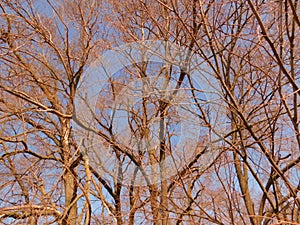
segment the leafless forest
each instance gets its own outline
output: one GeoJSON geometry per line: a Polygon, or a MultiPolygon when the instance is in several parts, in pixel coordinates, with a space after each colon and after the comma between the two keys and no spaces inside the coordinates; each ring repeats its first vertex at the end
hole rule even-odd
{"type": "Polygon", "coordinates": [[[251,0],[239,1],[217,0],[0,0],[0,224],[60,224],[65,225],[88,224],[153,224],[157,225],[178,224],[262,225],[281,224],[300,224],[300,117],[300,12],[298,0],[251,0]],[[146,61],[134,62],[102,82],[106,84],[99,90],[92,131],[94,137],[101,145],[91,146],[78,137],[73,118],[75,110],[74,104],[82,79],[109,50],[131,43],[143,43],[148,41],[165,43],[188,51],[182,62],[187,62],[192,55],[198,59],[199,64],[191,74],[184,66],[174,65],[168,61],[157,63],[146,61]],[[144,96],[132,107],[127,107],[126,119],[127,132],[118,132],[121,125],[117,122],[113,107],[128,85],[137,80],[147,81],[150,76],[175,85],[172,99],[159,95],[144,96]],[[189,137],[192,129],[180,127],[181,116],[172,101],[183,89],[188,97],[184,109],[192,109],[199,127],[199,136],[189,137]],[[208,107],[208,101],[201,99],[205,90],[194,81],[205,76],[216,87],[220,111],[216,111],[217,107],[208,107]],[[165,159],[173,157],[173,152],[192,152],[192,146],[196,146],[195,154],[190,157],[181,156],[185,164],[172,174],[165,159]],[[110,155],[115,175],[109,174],[95,158],[103,159],[106,150],[110,155]],[[151,132],[159,136],[156,148],[148,146],[151,132]],[[188,137],[189,144],[176,149],[179,138],[188,137]],[[155,132],[151,129],[153,117],[159,118],[159,127],[155,132]],[[154,178],[150,181],[145,168],[150,165],[154,178]],[[128,165],[138,168],[128,177],[128,165]],[[138,184],[136,176],[139,172],[144,184],[138,184]],[[218,125],[216,116],[222,117],[224,124],[218,125]],[[213,145],[209,133],[215,138],[213,145]],[[138,148],[143,142],[147,147],[138,148]],[[94,155],[89,154],[93,149],[94,155]]]}

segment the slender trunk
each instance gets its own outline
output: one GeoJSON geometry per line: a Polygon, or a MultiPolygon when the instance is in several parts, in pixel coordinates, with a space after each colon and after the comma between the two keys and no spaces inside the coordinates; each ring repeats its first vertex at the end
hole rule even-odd
{"type": "Polygon", "coordinates": [[[162,225],[166,225],[168,221],[168,210],[167,212],[168,206],[168,195],[166,175],[167,175],[166,168],[165,157],[166,159],[166,149],[164,137],[165,131],[165,112],[161,112],[160,125],[160,132],[159,136],[160,140],[160,170],[161,186],[160,205],[160,211],[159,209],[161,223],[162,225]]]}
{"type": "MultiPolygon", "coordinates": [[[[246,164],[242,162],[242,160],[239,156],[239,154],[235,151],[233,154],[234,160],[234,164],[238,179],[240,188],[245,205],[248,214],[252,225],[258,225],[258,220],[255,216],[254,204],[251,198],[250,191],[249,193],[248,174],[248,169],[246,164]]],[[[243,149],[240,150],[239,144],[237,139],[238,139],[237,133],[232,134],[232,142],[236,147],[237,151],[242,151],[241,154],[246,154],[243,150],[243,149]]],[[[236,130],[236,129],[238,125],[236,125],[235,119],[233,119],[232,124],[232,130],[236,130]]],[[[235,117],[233,114],[233,118],[235,117]]]]}
{"type": "Polygon", "coordinates": [[[65,206],[66,210],[68,210],[66,218],[62,225],[76,225],[77,219],[77,203],[73,201],[75,200],[77,194],[77,190],[76,175],[74,171],[70,169],[69,164],[70,166],[70,160],[72,156],[71,153],[70,145],[69,141],[70,131],[70,120],[64,120],[62,124],[63,124],[62,137],[63,135],[62,144],[63,158],[65,166],[66,166],[64,176],[63,176],[65,188],[65,206]]]}

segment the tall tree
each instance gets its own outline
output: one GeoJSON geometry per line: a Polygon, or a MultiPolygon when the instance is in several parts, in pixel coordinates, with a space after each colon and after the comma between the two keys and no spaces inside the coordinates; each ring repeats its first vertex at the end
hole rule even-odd
{"type": "Polygon", "coordinates": [[[299,9],[298,0],[266,1],[250,1],[152,0],[148,1],[114,0],[58,1],[0,0],[1,13],[0,60],[1,65],[0,88],[1,95],[0,106],[0,161],[1,175],[0,221],[4,224],[228,224],[299,224],[299,164],[300,160],[299,103],[299,9]]]}

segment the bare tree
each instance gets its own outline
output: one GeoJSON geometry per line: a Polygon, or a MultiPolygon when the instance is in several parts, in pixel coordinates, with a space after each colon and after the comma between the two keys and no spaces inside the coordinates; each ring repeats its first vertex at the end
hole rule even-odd
{"type": "Polygon", "coordinates": [[[1,132],[0,139],[0,188],[0,221],[4,224],[231,224],[299,224],[299,153],[300,145],[299,122],[299,8],[297,0],[267,1],[237,1],[165,0],[135,1],[131,0],[87,1],[12,1],[0,0],[1,13],[0,60],[1,66],[0,89],[1,94],[0,107],[1,132]],[[86,78],[94,77],[97,73],[103,73],[101,79],[84,88],[86,78]],[[84,96],[99,86],[94,106],[88,104],[92,100],[84,96]],[[81,102],[86,108],[73,108],[76,101],[81,102]],[[125,58],[126,63],[120,67],[115,63],[125,58]],[[180,162],[174,171],[171,162],[180,162]],[[111,71],[106,67],[109,63],[115,67],[111,71]]]}
{"type": "Polygon", "coordinates": [[[96,1],[55,2],[49,1],[42,2],[24,1],[1,1],[1,21],[2,25],[1,34],[1,91],[3,97],[1,101],[1,128],[1,169],[5,175],[2,185],[3,197],[1,204],[1,218],[4,223],[15,223],[19,224],[19,220],[32,224],[57,222],[61,224],[71,224],[82,223],[84,217],[88,225],[91,213],[90,208],[85,202],[89,199],[85,189],[87,182],[79,173],[84,173],[83,166],[79,164],[82,160],[77,147],[71,136],[72,129],[70,124],[72,115],[73,101],[77,84],[86,64],[95,49],[99,50],[101,45],[99,29],[102,18],[99,13],[100,3],[96,1]]]}

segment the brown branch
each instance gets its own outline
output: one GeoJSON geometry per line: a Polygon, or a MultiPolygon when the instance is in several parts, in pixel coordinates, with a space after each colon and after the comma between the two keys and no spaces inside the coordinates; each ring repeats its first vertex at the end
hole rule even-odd
{"type": "Polygon", "coordinates": [[[25,93],[20,91],[12,90],[2,85],[0,85],[0,88],[9,93],[24,100],[33,104],[41,108],[47,112],[53,113],[54,114],[58,116],[63,118],[67,118],[71,119],[72,117],[72,115],[62,113],[55,109],[51,108],[50,108],[39,102],[33,99],[28,95],[25,93]]]}
{"type": "Polygon", "coordinates": [[[0,208],[0,219],[9,218],[20,219],[24,219],[33,216],[39,216],[37,217],[44,216],[54,216],[59,217],[61,216],[61,212],[52,207],[35,205],[22,205],[20,206],[16,206],[0,208]]]}
{"type": "Polygon", "coordinates": [[[283,63],[282,59],[277,51],[273,42],[269,36],[262,20],[258,12],[255,8],[251,0],[247,0],[248,4],[249,4],[252,11],[256,18],[261,29],[261,33],[271,48],[272,51],[275,57],[277,63],[281,70],[286,76],[288,79],[288,80],[294,89],[294,90],[300,97],[300,89],[297,84],[295,80],[289,73],[285,67],[283,63]]]}

